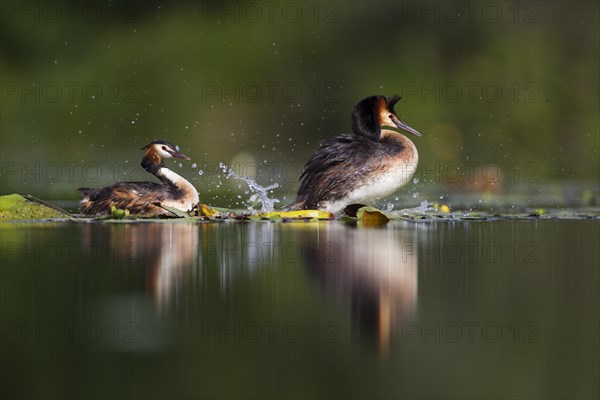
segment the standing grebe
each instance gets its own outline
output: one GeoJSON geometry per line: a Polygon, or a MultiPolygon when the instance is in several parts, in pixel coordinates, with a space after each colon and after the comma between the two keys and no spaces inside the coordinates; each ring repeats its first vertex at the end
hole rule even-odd
{"type": "Polygon", "coordinates": [[[418,160],[417,149],[411,140],[396,131],[394,127],[421,137],[421,134],[400,120],[394,109],[394,105],[400,100],[400,96],[394,96],[388,99],[383,96],[371,96],[361,100],[353,109],[351,117],[353,134],[342,135],[323,141],[306,164],[300,177],[301,183],[295,201],[285,208],[289,210],[308,209],[322,209],[336,214],[349,204],[358,203],[366,203],[390,195],[409,181],[415,172],[418,160]]]}
{"type": "Polygon", "coordinates": [[[85,188],[76,189],[86,197],[80,202],[80,212],[85,215],[93,215],[110,214],[113,206],[120,209],[127,209],[134,214],[147,214],[156,215],[169,214],[169,212],[160,206],[166,206],[189,212],[199,201],[198,193],[193,185],[182,177],[164,166],[163,158],[175,158],[190,160],[188,156],[178,152],[176,146],[166,141],[157,140],[143,147],[146,152],[141,164],[144,169],[159,178],[164,183],[144,182],[121,182],[107,187],[95,189],[85,188]]]}

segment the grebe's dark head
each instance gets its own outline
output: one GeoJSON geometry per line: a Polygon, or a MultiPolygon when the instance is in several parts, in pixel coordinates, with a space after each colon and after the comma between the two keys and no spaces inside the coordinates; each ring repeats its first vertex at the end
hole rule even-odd
{"type": "Polygon", "coordinates": [[[178,147],[171,143],[166,141],[160,140],[155,140],[142,148],[142,150],[146,150],[146,156],[154,156],[153,158],[163,159],[166,158],[177,158],[186,160],[190,160],[192,159],[178,151],[178,147]]]}
{"type": "Polygon", "coordinates": [[[397,95],[387,98],[384,96],[376,95],[362,99],[354,108],[352,112],[352,129],[355,134],[367,137],[372,140],[377,141],[381,138],[382,128],[386,126],[403,130],[417,136],[422,136],[419,132],[409,126],[399,119],[394,109],[395,104],[399,101],[401,97],[397,95]]]}

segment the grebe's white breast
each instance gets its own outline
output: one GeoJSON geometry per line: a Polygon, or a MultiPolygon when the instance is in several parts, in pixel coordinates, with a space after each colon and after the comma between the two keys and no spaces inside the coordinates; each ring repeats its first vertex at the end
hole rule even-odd
{"type": "Polygon", "coordinates": [[[364,176],[364,180],[357,182],[356,187],[352,188],[343,198],[325,202],[319,207],[333,213],[337,213],[344,209],[347,205],[357,203],[364,203],[368,204],[373,201],[383,198],[393,193],[410,181],[416,170],[418,162],[418,153],[416,147],[412,141],[401,134],[401,140],[404,147],[400,154],[391,160],[390,166],[382,171],[375,171],[371,174],[364,176]]]}

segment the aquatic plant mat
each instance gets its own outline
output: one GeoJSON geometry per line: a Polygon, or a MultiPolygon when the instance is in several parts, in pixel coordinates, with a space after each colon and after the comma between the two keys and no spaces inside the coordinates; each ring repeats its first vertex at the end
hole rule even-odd
{"type": "MultiPolygon", "coordinates": [[[[111,215],[94,217],[72,214],[48,203],[29,195],[12,194],[0,196],[0,222],[21,221],[70,221],[119,223],[205,221],[221,222],[226,221],[283,222],[282,223],[299,221],[311,222],[335,220],[333,214],[320,210],[258,212],[252,213],[248,211],[213,207],[202,204],[189,213],[169,207],[162,207],[169,213],[159,216],[150,216],[129,214],[128,210],[114,209],[111,215]]],[[[451,210],[445,205],[435,205],[400,211],[383,211],[366,205],[354,204],[346,208],[338,220],[348,223],[356,223],[370,225],[382,225],[394,221],[412,221],[416,222],[437,221],[514,220],[544,220],[551,219],[600,220],[600,207],[553,209],[529,209],[524,212],[496,212],[451,210]]]]}
{"type": "Polygon", "coordinates": [[[69,220],[73,219],[72,215],[61,209],[29,195],[23,196],[16,194],[4,195],[0,197],[0,221],[12,221],[17,220],[21,221],[34,220],[46,220],[50,219],[69,220]]]}

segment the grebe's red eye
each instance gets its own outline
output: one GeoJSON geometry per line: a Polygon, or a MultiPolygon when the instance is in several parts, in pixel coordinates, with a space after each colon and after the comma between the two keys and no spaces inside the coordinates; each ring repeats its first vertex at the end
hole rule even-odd
{"type": "Polygon", "coordinates": [[[162,146],[162,149],[166,151],[167,150],[166,146],[162,146]]]}
{"type": "Polygon", "coordinates": [[[390,119],[393,119],[393,115],[391,113],[389,116],[390,119]]]}

